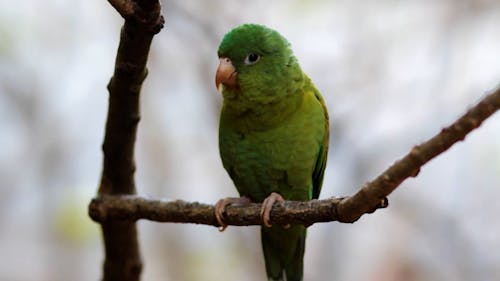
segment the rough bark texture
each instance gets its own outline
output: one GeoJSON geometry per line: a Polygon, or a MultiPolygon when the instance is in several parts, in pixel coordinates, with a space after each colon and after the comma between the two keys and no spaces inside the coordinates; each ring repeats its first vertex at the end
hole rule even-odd
{"type": "MultiPolygon", "coordinates": [[[[141,85],[147,74],[146,64],[150,46],[153,36],[163,27],[163,19],[160,14],[160,6],[158,1],[110,1],[109,1],[125,19],[121,32],[120,42],[117,54],[114,73],[108,85],[109,97],[109,105],[104,140],[102,148],[104,156],[102,176],[98,192],[99,196],[104,196],[124,194],[135,194],[136,190],[134,179],[135,166],[134,157],[134,145],[136,137],[137,126],[140,119],[139,100],[141,85]]],[[[132,281],[139,280],[142,267],[135,222],[131,221],[107,221],[101,223],[105,249],[105,259],[103,267],[103,280],[108,281],[120,280],[125,281],[132,281]]]]}
{"type": "MultiPolygon", "coordinates": [[[[387,207],[388,202],[386,197],[408,177],[415,177],[423,165],[452,146],[456,142],[463,140],[468,133],[481,125],[481,123],[500,108],[500,88],[483,98],[480,102],[452,124],[427,141],[412,148],[408,154],[396,162],[374,180],[367,183],[354,195],[350,197],[301,202],[287,201],[283,203],[276,203],[271,212],[271,221],[275,224],[300,224],[309,225],[319,222],[337,221],[347,223],[356,222],[364,213],[373,213],[376,209],[387,207]]],[[[152,200],[135,196],[100,196],[92,200],[89,209],[89,214],[96,221],[101,222],[116,221],[131,222],[141,219],[164,222],[193,223],[219,226],[215,218],[213,205],[186,202],[181,200],[171,201],[152,200]]],[[[227,206],[225,214],[225,222],[229,225],[261,225],[260,204],[251,204],[246,206],[227,206]]]]}
{"type": "MultiPolygon", "coordinates": [[[[166,201],[149,199],[138,196],[102,196],[93,199],[89,207],[89,213],[92,218],[98,222],[115,221],[135,221],[139,219],[146,219],[161,222],[188,223],[203,224],[215,226],[219,226],[215,216],[213,205],[206,204],[195,202],[188,202],[180,200],[172,201],[166,201]]],[[[341,198],[332,198],[323,200],[314,200],[305,202],[297,201],[287,201],[284,203],[277,203],[273,206],[272,215],[272,222],[275,224],[288,224],[288,223],[308,225],[319,222],[326,222],[338,220],[339,217],[337,213],[336,208],[343,199],[341,198]]],[[[244,206],[227,206],[225,213],[225,222],[229,225],[243,226],[252,225],[260,225],[262,222],[260,214],[262,204],[252,203],[244,206]]],[[[387,206],[387,203],[375,207],[380,208],[387,206]]]]}

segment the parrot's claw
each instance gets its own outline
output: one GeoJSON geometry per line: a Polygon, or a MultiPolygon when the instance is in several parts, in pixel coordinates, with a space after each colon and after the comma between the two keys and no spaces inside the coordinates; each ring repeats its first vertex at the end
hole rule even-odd
{"type": "MultiPolygon", "coordinates": [[[[263,224],[267,227],[271,227],[272,225],[270,222],[270,213],[275,202],[284,202],[285,200],[280,194],[273,192],[262,202],[261,215],[263,224]]],[[[290,225],[289,224],[282,226],[286,229],[290,227],[290,225]]]]}
{"type": "Polygon", "coordinates": [[[230,197],[222,199],[221,199],[216,203],[215,208],[215,214],[217,221],[219,224],[219,231],[222,232],[227,228],[227,225],[223,220],[225,209],[228,205],[238,204],[241,205],[246,205],[252,202],[251,201],[248,197],[243,196],[241,197],[230,197]]]}

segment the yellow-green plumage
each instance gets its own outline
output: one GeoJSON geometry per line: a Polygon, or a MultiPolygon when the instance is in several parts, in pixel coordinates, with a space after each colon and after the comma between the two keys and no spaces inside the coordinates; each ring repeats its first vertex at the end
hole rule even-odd
{"type": "MultiPolygon", "coordinates": [[[[287,200],[307,200],[318,198],[321,188],[328,148],[328,115],[323,99],[308,77],[303,73],[286,40],[274,30],[260,25],[247,24],[238,27],[229,32],[222,41],[218,51],[219,57],[226,57],[231,60],[237,73],[237,86],[225,87],[222,91],[224,100],[220,118],[219,139],[220,152],[224,167],[228,172],[241,196],[245,196],[256,202],[261,202],[272,192],[277,192],[287,200]],[[248,56],[252,53],[258,55],[259,59],[254,63],[248,65],[248,56]]],[[[302,280],[306,227],[299,225],[292,225],[288,230],[280,226],[262,227],[262,241],[267,273],[270,280],[302,280]]]]}

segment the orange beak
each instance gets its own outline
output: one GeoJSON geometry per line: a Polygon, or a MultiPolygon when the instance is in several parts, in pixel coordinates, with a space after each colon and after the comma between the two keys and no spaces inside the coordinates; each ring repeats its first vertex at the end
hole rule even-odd
{"type": "Polygon", "coordinates": [[[215,81],[217,89],[218,90],[220,91],[220,85],[222,84],[228,87],[232,88],[236,87],[237,83],[237,73],[230,59],[225,57],[221,57],[219,60],[219,65],[216,72],[216,77],[215,81]]]}

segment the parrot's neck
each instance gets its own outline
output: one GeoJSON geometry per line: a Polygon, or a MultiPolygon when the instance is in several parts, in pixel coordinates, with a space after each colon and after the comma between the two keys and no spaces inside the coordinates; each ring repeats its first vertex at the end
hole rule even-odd
{"type": "Polygon", "coordinates": [[[261,131],[278,126],[290,118],[290,116],[294,114],[301,105],[303,98],[303,93],[300,91],[294,91],[288,95],[277,100],[267,103],[260,103],[257,101],[249,101],[225,100],[224,103],[221,114],[225,115],[225,119],[230,121],[235,126],[246,131],[261,131]]]}

